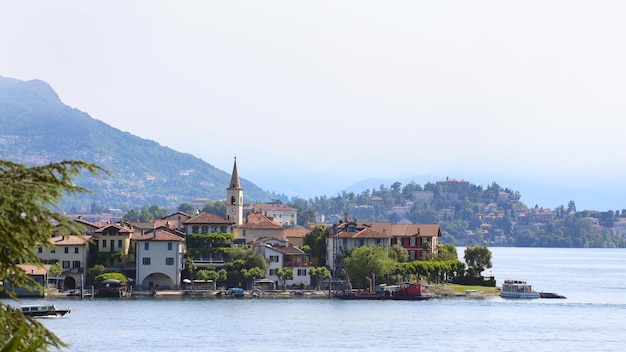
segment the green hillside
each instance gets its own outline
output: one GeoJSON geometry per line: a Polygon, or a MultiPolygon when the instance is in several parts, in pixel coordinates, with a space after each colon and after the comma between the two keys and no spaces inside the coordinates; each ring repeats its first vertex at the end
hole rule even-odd
{"type": "MultiPolygon", "coordinates": [[[[0,158],[31,165],[70,159],[93,162],[111,171],[111,176],[96,179],[85,176],[79,181],[82,185],[93,191],[94,195],[65,199],[62,205],[66,211],[86,211],[94,202],[102,207],[124,209],[150,204],[165,206],[176,206],[184,202],[190,202],[195,198],[206,198],[216,200],[224,198],[230,179],[230,170],[222,171],[192,155],[178,152],[155,142],[138,137],[110,126],[62,103],[55,91],[46,83],[39,80],[23,81],[0,76],[0,158]]],[[[272,199],[272,194],[261,189],[246,179],[241,179],[242,186],[245,190],[246,202],[262,202],[272,199]]]]}

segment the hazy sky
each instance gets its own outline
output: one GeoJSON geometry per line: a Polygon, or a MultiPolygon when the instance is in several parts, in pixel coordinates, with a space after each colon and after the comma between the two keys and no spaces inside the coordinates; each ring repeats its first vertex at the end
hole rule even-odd
{"type": "Polygon", "coordinates": [[[150,1],[4,1],[0,2],[0,75],[23,80],[40,79],[50,84],[64,102],[116,128],[194,155],[229,173],[236,153],[240,175],[267,189],[281,192],[289,184],[320,182],[337,184],[337,189],[370,177],[397,178],[426,174],[468,179],[476,183],[497,181],[506,175],[560,185],[581,181],[597,183],[626,178],[626,165],[623,161],[626,90],[626,3],[619,1],[229,1],[150,1]],[[317,175],[313,181],[299,176],[302,171],[317,175]],[[488,175],[482,180],[472,180],[474,174],[488,175]]]}

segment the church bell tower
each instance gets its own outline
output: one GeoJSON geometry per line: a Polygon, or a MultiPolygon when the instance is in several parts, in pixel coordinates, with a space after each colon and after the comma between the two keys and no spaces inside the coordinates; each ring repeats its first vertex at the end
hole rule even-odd
{"type": "Polygon", "coordinates": [[[243,190],[241,187],[237,169],[236,156],[234,162],[233,170],[230,183],[229,188],[227,188],[227,202],[226,206],[227,214],[227,219],[234,222],[237,227],[243,223],[243,190]]]}

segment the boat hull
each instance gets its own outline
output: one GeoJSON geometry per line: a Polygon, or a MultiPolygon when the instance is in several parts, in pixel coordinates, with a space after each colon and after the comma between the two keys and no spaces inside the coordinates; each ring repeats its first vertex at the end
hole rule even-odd
{"type": "Polygon", "coordinates": [[[36,312],[28,312],[22,313],[27,316],[38,317],[56,316],[60,317],[70,312],[70,310],[56,310],[56,311],[36,312]]]}
{"type": "Polygon", "coordinates": [[[394,296],[382,295],[374,295],[344,294],[344,295],[340,294],[335,296],[335,298],[346,300],[382,300],[405,301],[416,301],[427,300],[433,297],[428,296],[414,295],[398,295],[394,296]]]}

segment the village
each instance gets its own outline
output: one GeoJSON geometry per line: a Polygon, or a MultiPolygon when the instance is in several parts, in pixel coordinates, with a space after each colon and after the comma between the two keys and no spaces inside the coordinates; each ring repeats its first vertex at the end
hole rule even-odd
{"type": "MultiPolygon", "coordinates": [[[[147,222],[120,221],[116,222],[96,223],[79,218],[73,219],[84,228],[84,233],[66,236],[52,234],[49,240],[52,246],[39,246],[35,249],[37,257],[44,263],[43,268],[21,263],[22,269],[48,290],[47,294],[74,294],[87,292],[92,295],[99,290],[103,293],[110,287],[113,295],[124,295],[130,292],[140,295],[164,295],[180,293],[200,295],[204,292],[227,293],[228,287],[218,287],[216,280],[196,277],[195,272],[206,270],[216,272],[233,262],[232,251],[238,248],[249,250],[261,256],[268,264],[266,272],[258,274],[248,281],[233,283],[231,287],[263,291],[291,288],[299,289],[314,288],[318,291],[328,289],[342,280],[312,280],[312,272],[318,267],[327,267],[331,273],[339,272],[344,263],[341,253],[354,248],[376,246],[387,248],[397,244],[407,251],[410,260],[423,260],[437,253],[441,231],[439,224],[415,224],[383,222],[358,223],[347,218],[333,225],[325,244],[325,263],[313,263],[311,256],[300,248],[304,245],[304,238],[311,230],[288,226],[297,222],[297,209],[278,204],[245,204],[235,159],[230,185],[227,189],[227,218],[204,212],[191,215],[179,211],[163,218],[147,222]],[[103,286],[90,289],[89,269],[98,264],[104,266],[106,272],[121,274],[129,280],[123,283],[107,280],[103,286]],[[55,262],[63,268],[61,275],[49,275],[48,271],[55,262]],[[284,275],[287,268],[289,275],[284,275]]],[[[24,290],[18,290],[18,295],[25,296],[39,294],[24,290]]]]}

